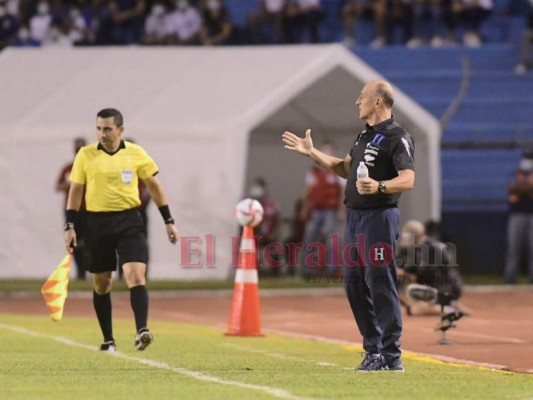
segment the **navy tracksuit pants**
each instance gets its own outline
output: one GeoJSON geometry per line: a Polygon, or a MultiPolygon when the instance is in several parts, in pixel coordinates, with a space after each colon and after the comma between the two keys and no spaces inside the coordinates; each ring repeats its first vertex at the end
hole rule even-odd
{"type": "Polygon", "coordinates": [[[399,234],[399,211],[397,207],[362,210],[347,209],[346,226],[344,236],[345,290],[356,322],[363,339],[363,346],[366,353],[381,353],[388,362],[401,357],[400,340],[402,329],[402,322],[400,302],[396,288],[395,244],[399,234]]]}

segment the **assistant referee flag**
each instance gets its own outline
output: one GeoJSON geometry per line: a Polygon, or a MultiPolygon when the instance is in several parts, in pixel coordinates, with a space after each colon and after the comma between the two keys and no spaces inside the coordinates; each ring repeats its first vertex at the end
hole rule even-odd
{"type": "Polygon", "coordinates": [[[69,274],[71,262],[71,255],[67,254],[48,278],[42,287],[41,292],[48,309],[51,318],[54,322],[62,320],[63,311],[66,298],[69,279],[69,274]]]}

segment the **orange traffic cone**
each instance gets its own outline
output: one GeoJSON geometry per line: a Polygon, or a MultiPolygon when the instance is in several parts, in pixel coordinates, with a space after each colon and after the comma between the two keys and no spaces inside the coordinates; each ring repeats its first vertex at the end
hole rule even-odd
{"type": "Polygon", "coordinates": [[[224,334],[236,336],[262,336],[260,325],[260,314],[257,265],[257,254],[253,229],[252,227],[245,226],[242,234],[239,251],[238,264],[236,272],[231,314],[230,317],[228,331],[224,334]]]}

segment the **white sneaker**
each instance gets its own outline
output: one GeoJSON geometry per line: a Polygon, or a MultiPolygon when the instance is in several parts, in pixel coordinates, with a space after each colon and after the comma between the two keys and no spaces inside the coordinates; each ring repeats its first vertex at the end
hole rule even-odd
{"type": "Polygon", "coordinates": [[[436,36],[431,39],[430,46],[435,48],[439,48],[443,47],[444,43],[444,41],[441,37],[437,36],[436,36]]]}
{"type": "Polygon", "coordinates": [[[473,32],[469,32],[464,35],[463,42],[463,44],[468,47],[475,48],[480,47],[481,43],[480,37],[475,33],[473,32]]]}
{"type": "Polygon", "coordinates": [[[527,68],[523,63],[516,65],[515,69],[514,67],[514,72],[519,75],[521,75],[527,72],[528,69],[527,68]]]}
{"type": "Polygon", "coordinates": [[[354,47],[356,43],[355,39],[351,37],[347,36],[343,39],[342,44],[349,48],[354,47]]]}
{"type": "Polygon", "coordinates": [[[374,49],[382,48],[385,44],[385,42],[384,38],[380,37],[377,37],[370,42],[369,47],[370,47],[374,49]]]}
{"type": "Polygon", "coordinates": [[[420,47],[423,43],[421,39],[419,38],[412,38],[406,43],[406,47],[412,49],[420,47]]]}

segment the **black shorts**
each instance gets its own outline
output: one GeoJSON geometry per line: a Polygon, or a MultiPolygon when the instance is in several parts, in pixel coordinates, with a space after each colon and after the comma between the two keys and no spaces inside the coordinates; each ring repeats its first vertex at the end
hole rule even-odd
{"type": "Polygon", "coordinates": [[[111,271],[116,271],[118,259],[122,265],[129,262],[136,262],[147,263],[148,254],[145,227],[140,213],[136,208],[124,211],[116,212],[87,212],[87,222],[85,234],[85,260],[88,271],[95,273],[111,271]]]}

